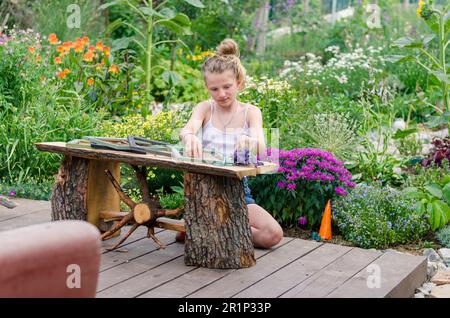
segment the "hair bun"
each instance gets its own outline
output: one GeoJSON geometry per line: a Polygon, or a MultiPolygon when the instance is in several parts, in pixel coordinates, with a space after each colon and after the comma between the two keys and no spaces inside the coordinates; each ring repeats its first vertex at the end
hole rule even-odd
{"type": "Polygon", "coordinates": [[[229,55],[233,55],[239,57],[240,53],[239,52],[239,48],[238,44],[232,39],[228,38],[222,41],[217,48],[216,51],[217,54],[222,56],[229,55]]]}

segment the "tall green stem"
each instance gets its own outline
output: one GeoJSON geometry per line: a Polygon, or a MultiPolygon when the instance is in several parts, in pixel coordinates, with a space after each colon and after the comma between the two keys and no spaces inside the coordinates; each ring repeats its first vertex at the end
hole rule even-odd
{"type": "MultiPolygon", "coordinates": [[[[146,57],[145,80],[145,103],[146,107],[150,107],[151,99],[151,91],[150,87],[151,81],[151,74],[152,66],[151,62],[152,54],[152,48],[153,44],[152,41],[153,21],[153,17],[151,14],[147,19],[147,38],[146,57]]],[[[151,10],[153,5],[151,0],[148,5],[151,10]]]]}
{"type": "MultiPolygon", "coordinates": [[[[439,47],[440,61],[442,66],[442,70],[444,74],[444,78],[447,78],[446,73],[447,69],[446,68],[445,45],[445,25],[444,16],[445,10],[444,13],[440,14],[439,17],[440,21],[439,22],[439,47]]],[[[443,98],[444,108],[446,111],[450,111],[449,99],[448,92],[448,85],[446,81],[442,81],[443,98]]]]}

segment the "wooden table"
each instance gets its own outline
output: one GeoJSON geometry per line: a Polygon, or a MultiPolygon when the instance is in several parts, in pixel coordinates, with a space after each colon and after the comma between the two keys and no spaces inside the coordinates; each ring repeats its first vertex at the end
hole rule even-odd
{"type": "MultiPolygon", "coordinates": [[[[256,263],[242,181],[243,176],[252,176],[277,170],[276,164],[268,163],[258,167],[248,166],[221,166],[176,160],[171,158],[149,154],[138,154],[120,151],[67,147],[65,142],[44,142],[35,144],[40,151],[62,153],[64,157],[57,175],[51,201],[52,202],[52,220],[71,219],[85,220],[95,225],[102,231],[106,231],[113,225],[105,219],[112,220],[111,215],[119,215],[123,218],[125,214],[120,212],[120,199],[124,200],[113,184],[113,179],[120,181],[120,163],[132,164],[137,171],[143,167],[155,167],[168,168],[185,172],[184,183],[185,200],[184,213],[184,227],[169,225],[155,222],[151,225],[186,231],[184,264],[212,268],[242,268],[252,266],[256,263]],[[110,178],[104,171],[110,171],[110,178]]],[[[149,201],[136,205],[145,210],[151,210],[149,201]]]]}

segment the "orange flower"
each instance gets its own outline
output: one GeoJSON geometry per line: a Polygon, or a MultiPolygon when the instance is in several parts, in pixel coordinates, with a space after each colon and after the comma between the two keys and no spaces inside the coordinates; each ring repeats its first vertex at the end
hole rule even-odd
{"type": "Polygon", "coordinates": [[[83,59],[84,61],[88,62],[92,62],[94,57],[94,56],[93,52],[89,51],[88,52],[84,54],[83,59]]]}
{"type": "Polygon", "coordinates": [[[108,46],[104,46],[103,48],[103,52],[105,56],[105,57],[109,57],[110,55],[110,47],[108,46]]]}
{"type": "Polygon", "coordinates": [[[87,85],[90,86],[92,86],[94,83],[94,79],[90,78],[87,80],[87,85]]]}
{"type": "Polygon", "coordinates": [[[33,46],[29,46],[28,49],[29,53],[34,54],[35,52],[35,48],[33,46]]]}
{"type": "Polygon", "coordinates": [[[57,73],[57,75],[60,79],[64,79],[67,75],[68,74],[70,73],[70,70],[66,68],[62,71],[57,73]]]}
{"type": "Polygon", "coordinates": [[[58,43],[58,39],[56,35],[56,34],[53,33],[48,36],[48,41],[51,43],[49,44],[56,45],[58,43]]]}
{"type": "Polygon", "coordinates": [[[89,43],[89,38],[87,36],[83,36],[81,39],[81,43],[84,45],[88,45],[89,43]]]}
{"type": "Polygon", "coordinates": [[[59,56],[55,58],[54,61],[55,64],[61,64],[62,62],[62,60],[60,56],[59,56]]]}
{"type": "Polygon", "coordinates": [[[119,73],[119,69],[117,65],[115,64],[113,64],[109,67],[108,72],[115,74],[119,73]]]}
{"type": "Polygon", "coordinates": [[[103,51],[103,47],[104,47],[102,42],[100,41],[96,43],[95,49],[99,51],[103,51]]]}
{"type": "Polygon", "coordinates": [[[83,52],[84,48],[82,43],[78,41],[75,43],[74,50],[76,53],[80,53],[83,52]]]}
{"type": "Polygon", "coordinates": [[[43,60],[42,59],[40,55],[37,55],[36,58],[36,62],[39,63],[43,60]]]}
{"type": "Polygon", "coordinates": [[[95,49],[95,47],[93,46],[89,46],[88,48],[88,52],[89,51],[93,52],[95,49]]]}
{"type": "Polygon", "coordinates": [[[69,50],[74,47],[75,44],[73,42],[69,41],[68,42],[64,42],[62,45],[68,50],[69,50]]]}

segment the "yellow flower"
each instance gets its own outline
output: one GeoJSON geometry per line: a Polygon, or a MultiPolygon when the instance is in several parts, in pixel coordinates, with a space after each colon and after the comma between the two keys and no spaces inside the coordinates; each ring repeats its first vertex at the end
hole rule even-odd
{"type": "Polygon", "coordinates": [[[419,0],[419,6],[416,12],[417,12],[417,16],[420,17],[421,17],[423,5],[424,5],[424,1],[423,0],[419,0]]]}
{"type": "Polygon", "coordinates": [[[117,65],[113,64],[109,67],[108,72],[115,74],[119,73],[119,69],[117,65]]]}

